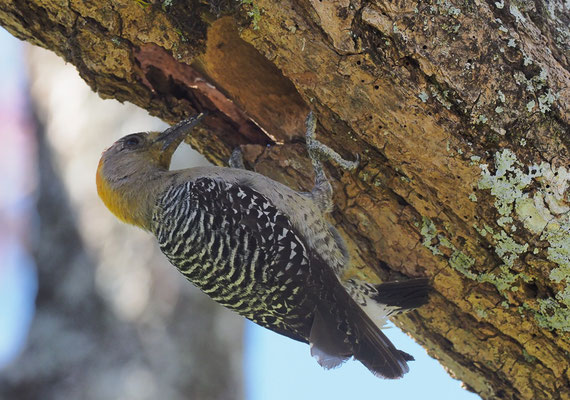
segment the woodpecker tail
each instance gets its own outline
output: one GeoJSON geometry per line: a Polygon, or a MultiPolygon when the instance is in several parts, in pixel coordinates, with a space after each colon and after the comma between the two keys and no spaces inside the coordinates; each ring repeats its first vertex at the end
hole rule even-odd
{"type": "Polygon", "coordinates": [[[341,283],[331,269],[324,265],[318,257],[311,257],[311,264],[314,275],[310,275],[309,285],[318,288],[328,288],[319,292],[319,301],[315,308],[308,341],[311,348],[311,353],[320,365],[328,369],[337,367],[351,356],[358,360],[376,376],[391,379],[401,378],[409,369],[407,362],[413,360],[412,356],[396,348],[381,330],[378,322],[374,318],[374,314],[380,311],[385,319],[392,312],[397,312],[406,308],[418,306],[427,300],[427,280],[423,279],[413,283],[404,282],[379,285],[375,286],[362,281],[350,280],[341,283]],[[423,294],[414,295],[415,290],[423,294]],[[380,304],[379,299],[386,303],[380,304]]]}
{"type": "Polygon", "coordinates": [[[355,349],[354,358],[358,360],[372,372],[376,376],[391,379],[396,379],[401,377],[410,370],[407,361],[412,361],[415,359],[409,354],[396,348],[386,336],[366,314],[359,307],[359,314],[356,319],[359,332],[359,342],[355,349]]]}
{"type": "Polygon", "coordinates": [[[414,360],[412,356],[396,348],[358,304],[337,284],[335,296],[336,303],[332,304],[317,306],[313,319],[309,341],[311,349],[311,354],[321,366],[327,369],[336,368],[352,356],[369,369],[375,376],[391,379],[400,378],[410,370],[406,362],[414,360]]]}
{"type": "Polygon", "coordinates": [[[380,284],[375,286],[377,293],[370,295],[371,299],[380,304],[393,308],[395,313],[405,312],[419,307],[427,303],[431,287],[427,278],[417,278],[399,282],[389,282],[380,284]]]}
{"type": "Polygon", "coordinates": [[[372,285],[375,290],[363,296],[368,306],[355,306],[360,309],[360,313],[356,312],[360,320],[357,326],[361,329],[360,336],[365,340],[361,340],[354,357],[360,361],[372,372],[377,376],[389,378],[398,378],[410,370],[406,361],[413,361],[414,357],[403,351],[396,349],[380,329],[388,316],[411,310],[427,303],[429,294],[431,288],[428,279],[421,278],[400,282],[392,282],[376,285],[372,285]],[[379,321],[375,319],[379,314],[384,318],[379,321]]]}
{"type": "Polygon", "coordinates": [[[398,282],[391,282],[374,285],[360,280],[352,279],[343,282],[343,286],[355,301],[374,322],[380,328],[384,327],[390,316],[396,315],[419,307],[427,302],[431,288],[429,284],[429,280],[425,278],[419,278],[398,282]]]}

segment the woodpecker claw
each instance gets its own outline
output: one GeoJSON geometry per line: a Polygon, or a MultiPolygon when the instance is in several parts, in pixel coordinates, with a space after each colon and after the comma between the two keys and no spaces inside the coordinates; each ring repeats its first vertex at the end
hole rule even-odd
{"type": "Polygon", "coordinates": [[[326,159],[332,160],[344,169],[351,171],[357,168],[361,159],[357,153],[355,161],[350,161],[345,159],[330,147],[322,143],[315,138],[316,122],[316,118],[311,110],[306,119],[306,143],[309,154],[314,164],[322,159],[328,160],[326,159]]]}

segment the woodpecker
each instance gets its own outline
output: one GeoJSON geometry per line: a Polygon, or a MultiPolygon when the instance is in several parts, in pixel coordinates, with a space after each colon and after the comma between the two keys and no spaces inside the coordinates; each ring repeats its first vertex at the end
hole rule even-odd
{"type": "Polygon", "coordinates": [[[124,222],[137,226],[155,235],[161,250],[186,278],[217,302],[264,327],[293,339],[309,344],[311,355],[326,369],[334,368],[353,356],[378,377],[401,378],[409,369],[407,362],[413,360],[412,356],[396,348],[381,330],[389,316],[415,308],[427,302],[429,287],[427,278],[377,284],[342,277],[350,265],[350,257],[343,239],[324,216],[332,210],[332,188],[322,168],[322,159],[332,159],[345,169],[355,169],[358,163],[345,160],[315,138],[316,119],[311,112],[306,121],[306,143],[315,173],[315,186],[311,192],[298,192],[263,175],[244,169],[240,152],[233,152],[229,167],[201,167],[169,171],[172,154],[203,115],[191,117],[162,132],[135,133],[125,136],[103,152],[96,174],[98,194],[111,212],[124,222]]]}

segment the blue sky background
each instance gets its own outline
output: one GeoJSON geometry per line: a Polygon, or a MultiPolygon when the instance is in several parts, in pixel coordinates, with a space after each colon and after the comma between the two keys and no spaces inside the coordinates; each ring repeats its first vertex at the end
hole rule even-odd
{"type": "Polygon", "coordinates": [[[350,360],[337,369],[327,371],[320,367],[310,355],[308,345],[300,343],[268,331],[248,321],[246,328],[246,350],[244,363],[246,372],[246,400],[281,400],[304,399],[350,400],[355,399],[407,399],[438,400],[476,400],[480,397],[461,388],[460,382],[451,378],[437,361],[428,356],[426,351],[414,341],[391,323],[385,332],[397,347],[413,355],[417,361],[410,362],[410,372],[398,380],[385,380],[375,377],[359,362],[350,360]]]}
{"type": "MultiPolygon", "coordinates": [[[[424,349],[393,325],[385,332],[397,347],[413,355],[417,360],[410,363],[410,372],[402,379],[393,381],[376,378],[358,362],[349,361],[339,368],[329,371],[322,369],[310,355],[308,346],[276,334],[249,322],[246,325],[244,371],[247,400],[338,399],[401,399],[474,400],[480,397],[462,389],[459,382],[450,377],[439,363],[428,356],[424,349]]],[[[24,344],[29,324],[33,314],[33,302],[37,288],[33,262],[19,243],[4,235],[0,235],[0,375],[2,366],[17,355],[24,344]]],[[[25,69],[22,58],[22,44],[0,27],[0,47],[4,54],[0,61],[0,101],[0,107],[5,111],[10,98],[15,98],[17,90],[21,90],[25,69]]],[[[0,190],[4,196],[8,187],[7,182],[0,180],[0,190]]],[[[6,123],[0,118],[0,123],[6,123]]]]}

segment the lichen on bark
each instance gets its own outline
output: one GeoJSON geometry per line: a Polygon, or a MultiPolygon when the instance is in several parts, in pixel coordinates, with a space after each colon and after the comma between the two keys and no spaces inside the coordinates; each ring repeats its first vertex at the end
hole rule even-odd
{"type": "Polygon", "coordinates": [[[329,2],[302,0],[235,2],[153,2],[142,8],[134,1],[120,0],[100,3],[10,2],[0,5],[0,20],[13,34],[52,49],[77,66],[85,80],[103,96],[131,101],[170,122],[201,109],[220,110],[189,142],[214,162],[221,165],[235,146],[244,145],[249,163],[261,172],[305,191],[311,185],[310,166],[297,141],[302,139],[302,123],[309,108],[315,110],[320,120],[319,137],[347,157],[358,152],[362,158],[361,168],[353,175],[329,167],[335,189],[335,223],[349,242],[356,272],[388,280],[408,276],[430,276],[436,291],[429,306],[396,320],[471,389],[485,398],[570,398],[568,319],[568,195],[570,79],[568,53],[568,20],[561,0],[550,3],[429,1],[421,3],[344,0],[329,2]]]}

